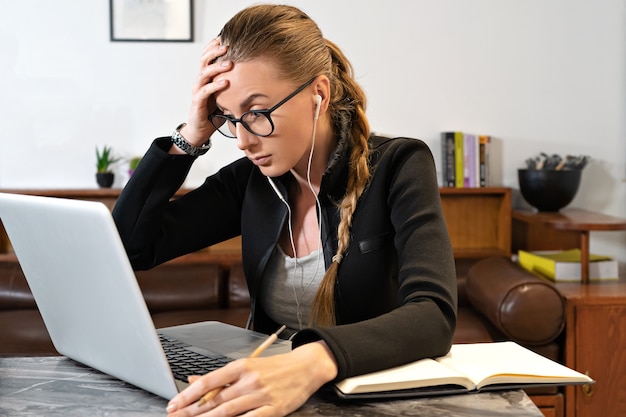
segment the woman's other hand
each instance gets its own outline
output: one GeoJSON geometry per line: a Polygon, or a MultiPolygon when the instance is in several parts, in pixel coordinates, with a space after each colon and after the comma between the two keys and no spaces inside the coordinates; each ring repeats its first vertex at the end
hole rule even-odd
{"type": "Polygon", "coordinates": [[[236,416],[252,411],[251,415],[263,417],[272,416],[284,416],[296,410],[325,383],[335,378],[337,374],[337,367],[333,357],[325,342],[319,341],[300,346],[289,353],[270,357],[239,359],[218,370],[198,378],[190,378],[191,385],[171,400],[167,408],[170,417],[195,416],[236,416]],[[216,396],[202,406],[198,406],[198,402],[203,395],[217,388],[223,387],[216,396]]]}
{"type": "Polygon", "coordinates": [[[227,81],[223,80],[214,82],[216,75],[228,71],[232,68],[232,62],[224,60],[218,60],[219,57],[225,54],[227,50],[227,46],[221,45],[219,37],[211,41],[205,48],[201,56],[200,63],[200,69],[197,78],[192,87],[192,98],[186,126],[182,128],[180,133],[184,137],[186,141],[196,146],[200,146],[207,142],[215,129],[208,119],[208,116],[216,110],[216,105],[214,97],[215,93],[227,87],[227,81]]]}

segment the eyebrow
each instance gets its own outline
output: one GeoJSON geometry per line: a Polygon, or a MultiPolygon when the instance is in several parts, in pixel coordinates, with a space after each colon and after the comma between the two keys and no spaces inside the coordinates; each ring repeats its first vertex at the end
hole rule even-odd
{"type": "MultiPolygon", "coordinates": [[[[249,96],[245,99],[239,104],[240,108],[243,109],[247,108],[252,101],[260,97],[266,98],[270,98],[267,95],[259,93],[254,93],[249,96]]],[[[216,102],[217,107],[223,112],[224,110],[225,109],[216,102]]]]}

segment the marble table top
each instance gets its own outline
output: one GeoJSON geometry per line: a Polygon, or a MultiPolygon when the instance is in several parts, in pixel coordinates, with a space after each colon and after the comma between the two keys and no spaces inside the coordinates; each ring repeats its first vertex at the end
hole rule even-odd
{"type": "MultiPolygon", "coordinates": [[[[81,416],[109,416],[134,417],[165,416],[166,400],[64,357],[0,358],[0,417],[19,416],[62,416],[66,417],[81,416]]],[[[522,390],[412,399],[376,401],[347,401],[339,399],[330,393],[321,392],[313,397],[291,416],[362,416],[373,417],[424,416],[441,417],[445,416],[532,417],[542,417],[541,412],[522,390]]]]}

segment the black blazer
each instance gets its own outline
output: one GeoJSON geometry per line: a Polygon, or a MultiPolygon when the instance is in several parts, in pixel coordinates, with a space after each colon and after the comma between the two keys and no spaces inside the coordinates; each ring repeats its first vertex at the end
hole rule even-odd
{"type": "MultiPolygon", "coordinates": [[[[385,138],[372,136],[370,140],[372,177],[354,212],[350,244],[339,267],[336,289],[336,326],[331,328],[312,328],[298,332],[293,339],[294,347],[320,338],[326,341],[336,358],[339,370],[337,379],[394,366],[418,359],[444,355],[449,349],[456,322],[457,285],[452,252],[442,212],[434,162],[428,146],[420,140],[404,138],[385,138]]],[[[182,184],[195,158],[185,155],[171,155],[166,152],[171,145],[169,138],[159,138],[153,143],[122,193],[114,209],[113,214],[133,267],[137,269],[147,269],[171,259],[241,234],[243,263],[252,303],[252,316],[255,330],[270,333],[279,326],[265,315],[262,305],[256,305],[264,270],[287,217],[287,210],[261,172],[246,158],[235,161],[208,178],[201,186],[178,199],[170,201],[171,197],[182,184]]],[[[350,150],[345,140],[341,140],[323,177],[320,192],[323,251],[327,268],[337,248],[338,203],[345,192],[347,181],[347,156],[350,150]]],[[[292,175],[287,174],[274,180],[286,198],[286,183],[292,175]]]]}

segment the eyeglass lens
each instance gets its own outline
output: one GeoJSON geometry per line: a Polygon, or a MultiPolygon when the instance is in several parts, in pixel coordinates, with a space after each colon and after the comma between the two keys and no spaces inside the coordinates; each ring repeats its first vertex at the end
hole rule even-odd
{"type": "MultiPolygon", "coordinates": [[[[240,123],[251,133],[260,136],[266,136],[272,134],[273,127],[268,114],[264,112],[249,111],[242,115],[240,123]]],[[[211,118],[211,122],[218,127],[219,132],[227,137],[236,138],[237,136],[236,128],[237,129],[236,123],[233,123],[230,118],[219,114],[215,114],[211,118]]]]}

